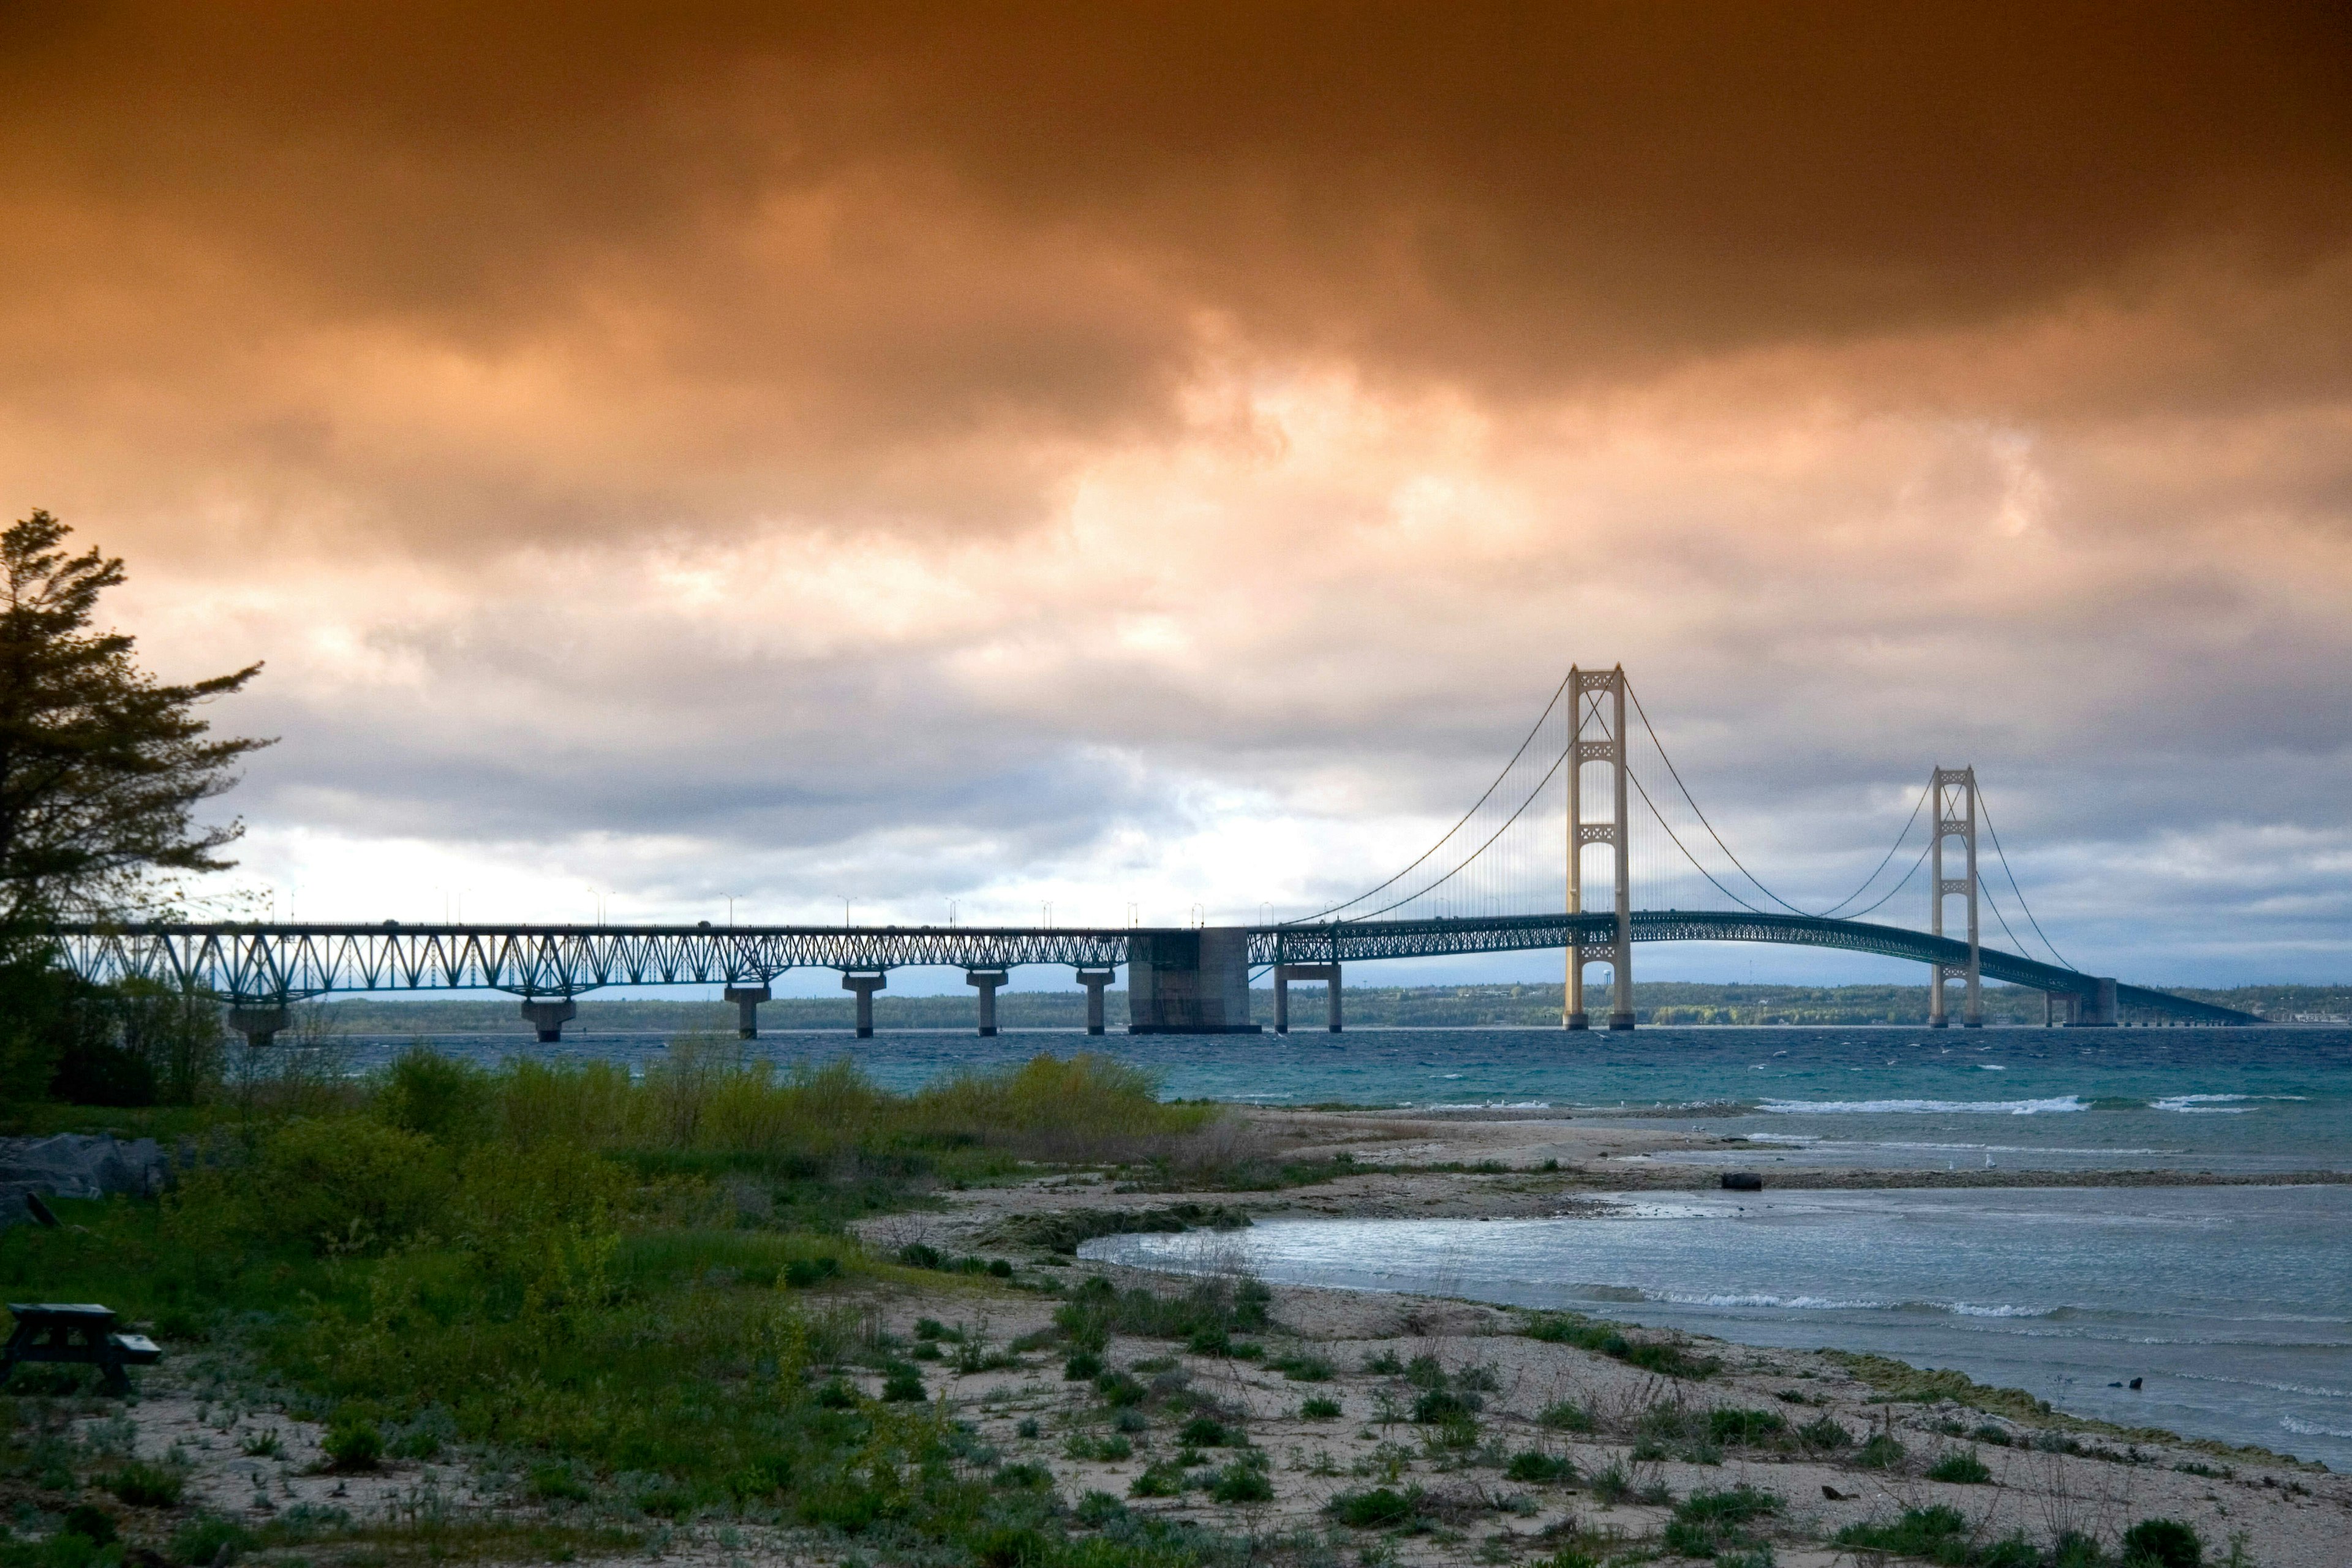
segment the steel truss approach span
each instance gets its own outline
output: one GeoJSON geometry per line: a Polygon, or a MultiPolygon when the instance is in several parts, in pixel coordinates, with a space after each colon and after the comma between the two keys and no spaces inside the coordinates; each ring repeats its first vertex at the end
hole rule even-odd
{"type": "MultiPolygon", "coordinates": [[[[1139,942],[1181,934],[1153,930],[1034,928],[386,925],[216,924],[68,925],[58,929],[63,962],[78,975],[98,984],[136,979],[210,994],[233,1004],[273,1005],[330,994],[493,989],[529,998],[564,999],[605,986],[686,984],[761,987],[792,969],[833,969],[848,975],[937,965],[985,974],[1027,964],[1097,972],[1129,963],[1139,942]]],[[[1609,911],[1245,927],[1249,965],[1338,963],[1515,951],[1606,948],[1619,917],[1609,911]]],[[[1970,943],[1902,928],[1823,917],[1737,910],[1630,910],[1632,941],[1756,942],[1857,951],[1960,971],[1970,959],[1970,943]]],[[[2111,985],[2113,1006],[2184,1022],[2237,1025],[2263,1023],[2256,1016],[2095,977],[1981,945],[1977,959],[1984,976],[2066,997],[2094,998],[2111,985]]]]}

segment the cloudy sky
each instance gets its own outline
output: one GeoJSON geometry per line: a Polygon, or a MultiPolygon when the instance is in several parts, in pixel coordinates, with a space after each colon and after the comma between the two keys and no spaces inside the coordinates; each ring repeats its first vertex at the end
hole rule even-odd
{"type": "MultiPolygon", "coordinates": [[[[1796,897],[1835,898],[1884,851],[1933,763],[1977,765],[2035,912],[2075,963],[2155,983],[2352,979],[2352,27],[2340,5],[784,6],[499,6],[14,4],[0,15],[0,487],[12,517],[45,506],[131,566],[115,609],[158,669],[182,677],[268,661],[221,725],[283,738],[226,803],[251,826],[229,892],[283,918],[726,919],[993,920],[1145,922],[1295,913],[1386,875],[1477,795],[1570,662],[1627,665],[1693,787],[1750,867],[1796,897]]],[[[1904,973],[1767,952],[1658,954],[1654,974],[1904,973]]]]}

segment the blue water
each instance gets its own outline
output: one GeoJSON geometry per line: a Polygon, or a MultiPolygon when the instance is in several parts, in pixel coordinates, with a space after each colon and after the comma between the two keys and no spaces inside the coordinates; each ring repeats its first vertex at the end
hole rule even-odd
{"type": "MultiPolygon", "coordinates": [[[[1015,1031],[985,1040],[968,1031],[892,1031],[858,1043],[841,1031],[767,1035],[748,1048],[782,1063],[850,1056],[884,1086],[909,1089],[944,1073],[1092,1047],[1156,1071],[1169,1095],[1293,1106],[1336,1101],[1381,1106],[1506,1105],[1587,1113],[1645,1113],[1641,1123],[1748,1138],[1748,1148],[1677,1158],[1769,1169],[1776,1163],[2237,1171],[2352,1170],[2352,1030],[2301,1028],[2114,1030],[1708,1027],[1576,1034],[1530,1029],[1399,1029],[1248,1037],[1087,1037],[1073,1031],[1015,1031]]],[[[504,1035],[432,1037],[442,1048],[488,1061],[517,1053],[645,1063],[662,1058],[662,1036],[578,1035],[551,1048],[504,1035]]],[[[382,1062],[408,1043],[407,1037],[352,1041],[361,1066],[382,1062]]]]}
{"type": "MultiPolygon", "coordinates": [[[[2268,1447],[2342,1467],[2352,1464],[2352,1188],[2331,1186],[1935,1190],[1620,1195],[1607,1216],[1531,1220],[1267,1221],[1232,1238],[1265,1279],[1284,1282],[1457,1295],[1522,1305],[1563,1307],[1763,1346],[1864,1350],[2030,1391],[2074,1414],[2268,1447]]],[[[1125,1236],[1087,1243],[1084,1255],[1148,1267],[1185,1268],[1196,1255],[1183,1237],[1125,1236]]]]}

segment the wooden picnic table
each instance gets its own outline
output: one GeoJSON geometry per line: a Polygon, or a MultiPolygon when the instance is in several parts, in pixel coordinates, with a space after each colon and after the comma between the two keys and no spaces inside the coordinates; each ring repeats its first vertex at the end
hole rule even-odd
{"type": "Polygon", "coordinates": [[[58,1363],[99,1365],[108,1391],[121,1395],[131,1392],[125,1367],[155,1363],[161,1357],[160,1348],[143,1335],[115,1331],[117,1315],[112,1309],[95,1303],[9,1303],[6,1308],[15,1318],[14,1331],[0,1350],[0,1384],[4,1384],[18,1364],[26,1363],[58,1363]]]}

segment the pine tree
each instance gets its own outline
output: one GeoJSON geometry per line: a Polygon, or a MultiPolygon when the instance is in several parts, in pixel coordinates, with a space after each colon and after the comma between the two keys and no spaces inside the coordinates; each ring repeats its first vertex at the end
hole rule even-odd
{"type": "Polygon", "coordinates": [[[208,826],[194,821],[195,807],[236,784],[237,762],[270,741],[215,738],[195,710],[200,703],[243,689],[261,665],[187,685],[163,684],[137,666],[131,636],[92,629],[100,595],[124,581],[123,563],[91,550],[69,556],[66,524],[37,510],[0,534],[0,929],[24,932],[55,918],[115,918],[133,911],[144,879],[153,871],[214,871],[232,865],[217,853],[243,835],[241,821],[208,826]]]}

